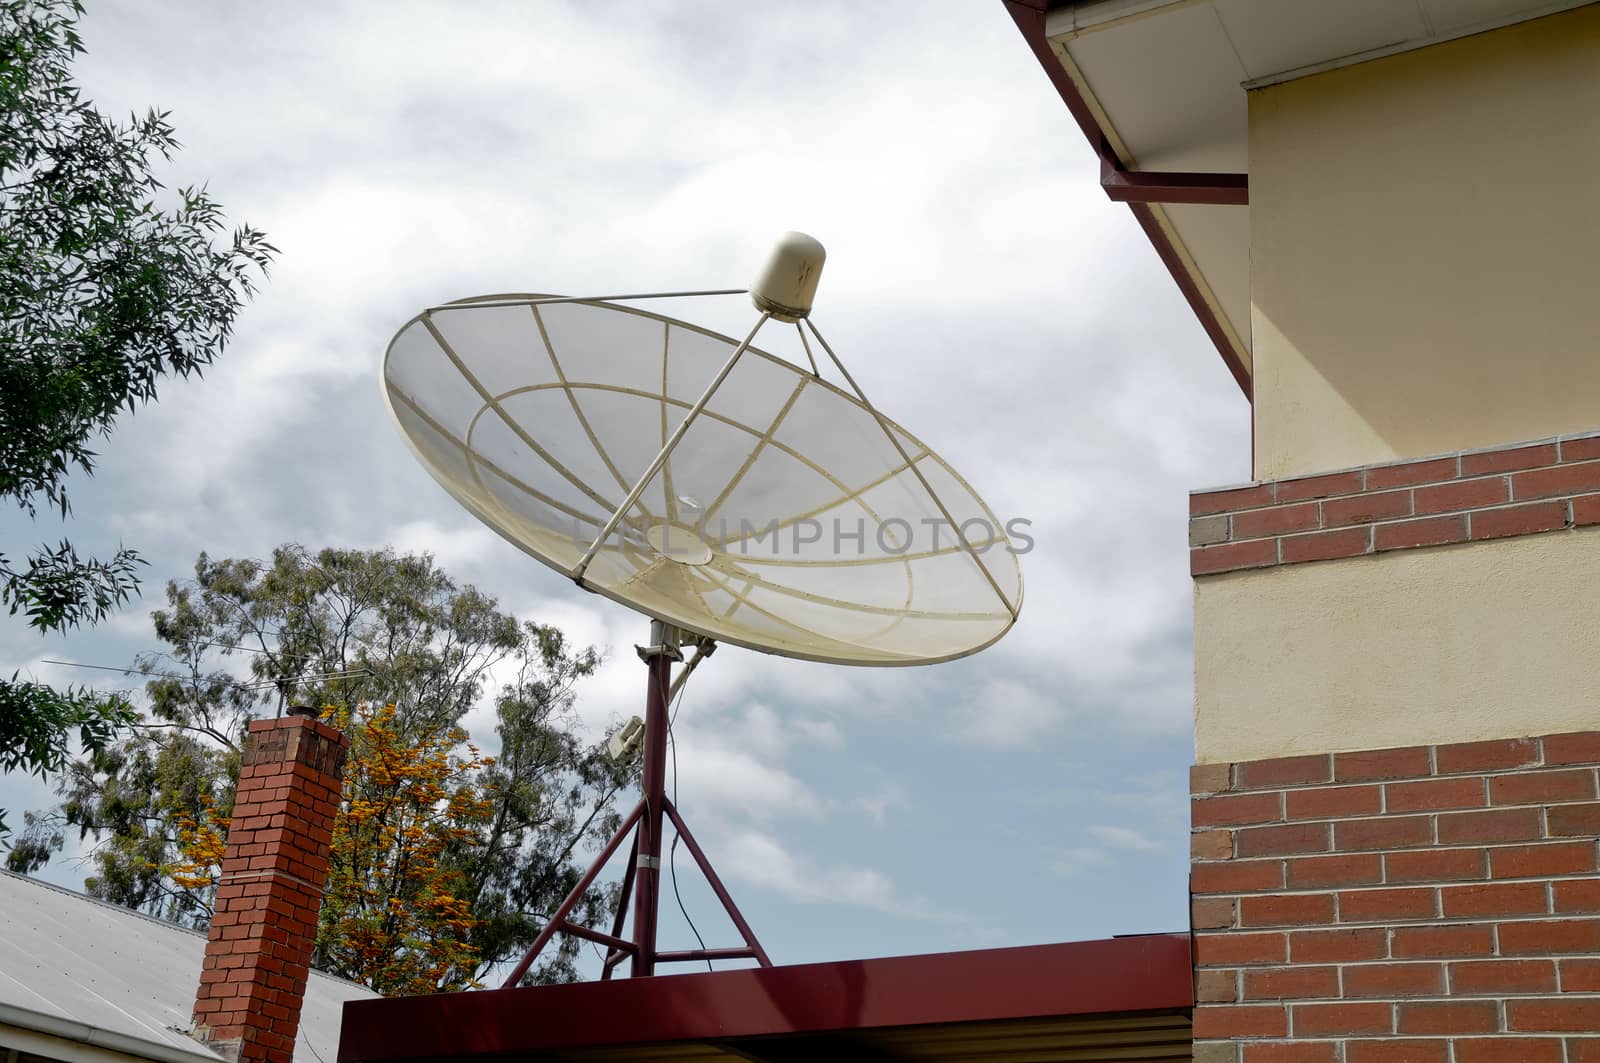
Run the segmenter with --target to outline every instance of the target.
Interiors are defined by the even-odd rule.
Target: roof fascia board
[[[1161,934],[1085,942],[688,974],[347,1002],[337,1058],[343,1063],[529,1055],[576,1048],[686,1041],[742,1042],[744,1038],[830,1034],[905,1026],[1130,1013],[1186,1013],[1193,1007],[1192,962],[1187,934]]]
[[[68,1063],[125,1063],[129,1057],[161,1063],[222,1063],[223,1057],[204,1050],[198,1045],[192,1050],[102,1029],[91,1024],[44,1014],[0,1002],[0,1024],[11,1047]],[[37,1038],[38,1048],[12,1042]]]

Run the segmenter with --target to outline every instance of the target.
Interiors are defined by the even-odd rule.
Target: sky
[[[148,619],[165,580],[190,574],[196,555],[266,557],[278,543],[431,551],[454,576],[606,653],[606,665],[578,691],[582,724],[595,734],[642,710],[644,619],[542,567],[462,511],[410,457],[379,396],[378,365],[389,336],[424,305],[489,291],[607,292],[746,287],[778,233],[801,229],[828,247],[815,317],[868,395],[960,470],[1002,519],[1026,518],[1036,547],[1022,559],[1026,598],[1017,627],[983,654],[939,666],[877,670],[798,662],[728,646],[694,673],[676,723],[678,804],[776,963],[1067,941],[1187,927],[1187,767],[1192,761],[1191,587],[1185,550],[1188,490],[1248,479],[1249,407],[1130,214],[1098,189],[1096,160],[999,1],[519,3],[133,3],[90,0],[78,73],[88,96],[111,114],[166,108],[185,146],[168,173],[170,184],[206,183],[234,221],[263,227],[282,254],[223,357],[200,379],[170,382],[103,444],[96,475],[71,481],[74,519],[6,517],[0,553],[69,535],[84,553],[134,545],[150,560],[144,597],[95,630],[44,640],[15,622],[0,626],[0,666],[52,682],[88,683],[95,673],[41,663],[46,658],[122,666],[155,644]],[[676,872],[685,907],[710,945],[738,943],[682,851]],[[15,774],[0,779],[9,821],[52,800],[48,784]],[[663,905],[662,948],[687,947],[693,937],[669,896]],[[40,874],[71,886],[86,872],[68,853]],[[493,748],[484,712],[473,737]]]

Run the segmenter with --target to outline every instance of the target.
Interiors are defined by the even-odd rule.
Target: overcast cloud
[[[238,340],[205,380],[169,383],[159,403],[122,423],[92,480],[75,482],[73,536],[81,550],[136,545],[152,562],[144,601],[95,631],[48,643],[9,623],[0,634],[0,663],[52,681],[93,677],[39,663],[44,656],[121,665],[152,644],[146,615],[166,579],[189,574],[195,555],[264,556],[279,542],[430,550],[457,576],[609,653],[604,672],[581,691],[583,719],[595,729],[641,710],[643,620],[542,568],[477,524],[413,463],[379,400],[377,361],[391,333],[424,304],[489,291],[601,292],[744,286],[777,233],[800,228],[828,246],[816,318],[871,397],[959,468],[1002,518],[1027,517],[1037,547],[1023,559],[1027,603],[1013,633],[977,658],[925,669],[849,670],[726,648],[694,675],[677,725],[680,805],[778,962],[1062,940],[1186,926],[1186,767],[1191,758],[1190,588],[1184,539],[1187,489],[1247,478],[1248,407],[1129,214],[1099,192],[1094,157],[997,0],[806,3],[118,3],[90,0],[81,80],[105,110],[169,109],[184,144],[172,182],[206,181],[233,218],[264,227],[283,253],[267,288],[238,324]],[[680,852],[683,898],[709,940],[732,935]],[[0,781],[0,807],[47,804],[48,790],[15,775]],[[16,551],[61,529],[10,516],[2,547]],[[673,911],[663,947],[693,943]],[[46,874],[75,883],[83,870],[59,861]]]

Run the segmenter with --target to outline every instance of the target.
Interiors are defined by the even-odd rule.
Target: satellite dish
[[[395,335],[384,360],[383,383],[388,406],[421,464],[470,512],[518,547],[590,589],[676,627],[722,642],[797,658],[852,665],[913,665],[955,659],[989,646],[1014,625],[1021,599],[1021,576],[1002,524],[961,476],[917,437],[876,411],[840,364],[844,387],[753,344],[768,318],[786,318],[833,356],[805,315],[821,267],[820,245],[807,275],[808,290],[779,290],[772,277],[793,259],[793,233],[752,291],[762,314],[744,341],[609,299],[504,294],[463,300],[423,310]]]
[[[555,932],[573,934],[608,947],[602,978],[628,958],[634,975],[650,975],[657,962],[726,959],[771,963],[664,790],[668,702],[687,676],[719,641],[795,658],[851,665],[914,665],[956,659],[990,646],[1013,626],[1022,600],[1021,572],[1001,522],[950,464],[873,406],[809,318],[825,255],[814,238],[785,233],[748,293],[759,314],[742,340],[629,304],[656,299],[744,295],[743,289],[580,298],[537,294],[488,295],[430,307],[402,327],[386,350],[381,376],[387,405],[422,466],[470,512],[518,547],[580,584],[653,618],[650,642],[638,650],[651,669],[644,725],[641,799],[505,982],[516,986]],[[664,818],[669,818],[746,942],[739,948],[661,952],[655,943]],[[567,919],[625,838],[637,830],[610,935]],[[773,321],[795,327],[805,365],[756,347],[757,335]],[[838,373],[838,383],[823,378],[812,340]],[[631,896],[635,908],[631,940],[621,936]]]

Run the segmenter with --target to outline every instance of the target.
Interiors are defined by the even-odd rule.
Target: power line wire
[[[150,672],[129,668],[50,659],[40,659],[40,663],[76,668],[107,671],[129,676],[172,679],[176,681],[198,683],[201,679],[176,673]],[[348,678],[374,675],[369,668],[354,669],[250,682],[234,680],[241,687],[247,689],[277,685],[281,683],[297,683],[307,681]]]

